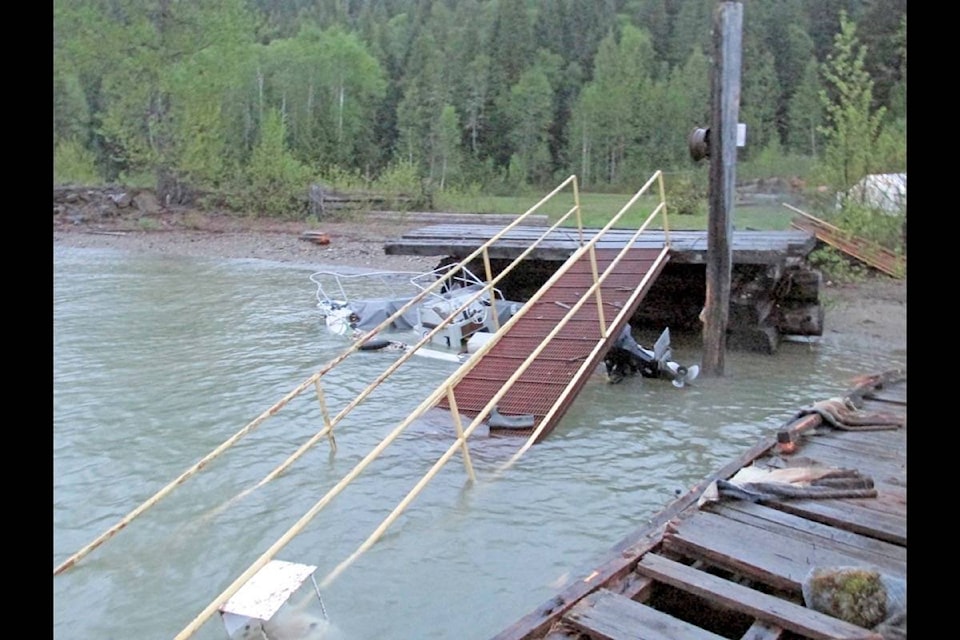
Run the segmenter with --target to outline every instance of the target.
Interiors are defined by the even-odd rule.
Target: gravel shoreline
[[[407,256],[389,256],[384,253],[383,243],[400,236],[409,226],[385,223],[367,226],[357,223],[334,223],[322,227],[330,239],[329,244],[321,245],[301,238],[300,234],[307,229],[305,225],[294,226],[284,225],[252,230],[222,229],[215,230],[203,229],[192,230],[170,229],[150,231],[98,228],[54,229],[54,244],[79,248],[106,248],[143,253],[229,259],[256,259],[323,266],[360,268],[378,270],[429,270],[436,266],[441,257]]]

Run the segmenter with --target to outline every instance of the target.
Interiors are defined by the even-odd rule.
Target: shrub
[[[95,166],[95,155],[90,151],[86,149],[75,139],[62,141],[57,144],[54,150],[54,184],[75,184],[87,186],[100,185],[102,180]]]
[[[273,109],[266,118],[261,130],[261,141],[254,150],[245,172],[246,187],[243,199],[243,207],[257,214],[263,214],[268,216],[291,217],[304,213],[306,209],[306,191],[311,178],[309,168],[302,164],[285,148],[285,127],[282,116]]]
[[[812,251],[808,258],[810,264],[822,272],[826,280],[838,283],[849,283],[861,281],[866,276],[867,270],[863,265],[833,247],[825,246]]]
[[[902,251],[903,238],[902,233],[905,214],[891,214],[854,201],[848,200],[839,211],[834,224],[856,236],[878,244],[893,251]]]
[[[683,215],[701,215],[707,210],[707,195],[704,189],[700,187],[691,179],[687,177],[670,179],[665,186],[667,208],[669,213]]]

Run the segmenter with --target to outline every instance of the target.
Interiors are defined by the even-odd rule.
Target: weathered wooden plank
[[[815,640],[879,640],[879,636],[867,630],[777,597],[766,594],[654,554],[650,553],[644,556],[638,564],[637,571],[666,584],[727,608],[740,612]]]
[[[560,619],[577,605],[577,592],[585,596],[602,588],[637,600],[646,599],[652,577],[646,574],[638,581],[641,563],[652,555],[675,559],[676,563],[707,575],[713,565],[755,581],[760,592],[763,584],[785,594],[782,600],[799,606],[800,586],[813,566],[870,566],[892,575],[906,575],[905,552],[893,548],[906,546],[906,505],[905,428],[894,431],[853,432],[834,430],[801,439],[795,456],[772,450],[778,440],[773,436],[707,478],[612,550],[610,559],[548,603],[498,635],[495,640],[538,640],[547,632],[563,633],[549,638],[583,639],[585,635]],[[877,498],[853,500],[784,500],[757,505],[727,501],[725,517],[696,509],[695,500],[712,481],[727,479],[749,463],[782,467],[785,458],[793,464],[822,464],[860,471],[874,478],[878,491]],[[740,640],[771,640],[798,635],[774,623],[757,620]],[[733,509],[747,514],[762,511],[768,521],[756,526],[726,518]],[[881,394],[905,397],[905,381],[885,385]],[[889,461],[903,458],[903,466],[896,477],[884,478],[874,473],[889,471]],[[880,411],[903,407],[864,398],[864,409]],[[809,456],[810,452],[829,454],[831,464],[824,462],[825,456]],[[695,614],[679,614],[689,621],[702,620]],[[686,564],[688,557],[697,560],[691,567]],[[861,535],[862,547],[851,533]],[[706,609],[715,609],[713,604],[705,603]]]
[[[824,425],[817,436],[812,438],[808,442],[812,445],[822,444],[826,446],[841,448],[858,455],[852,457],[855,461],[859,458],[889,461],[903,461],[905,457],[906,436],[902,428],[895,425],[877,425],[891,428],[858,430],[842,429]],[[885,416],[888,420],[899,413],[894,411],[885,411]]]
[[[704,560],[782,590],[799,593],[802,582],[812,567],[823,566],[871,565],[895,575],[905,574],[905,563],[899,563],[880,556],[833,543],[827,536],[813,544],[763,528],[745,525],[711,513],[699,512],[681,522],[674,533],[665,537],[663,545],[665,549]]]
[[[720,636],[647,606],[604,589],[600,589],[583,600],[564,617],[566,623],[598,640],[723,640]]]
[[[607,588],[617,594],[633,600],[641,601],[645,601],[649,596],[655,583],[651,578],[635,573],[630,573],[621,580],[613,582],[607,585]]]
[[[739,640],[782,640],[786,632],[785,630],[777,626],[762,621],[756,620],[742,637]]]
[[[895,562],[906,564],[907,555],[905,547],[841,529],[837,529],[818,522],[809,520],[792,513],[775,508],[771,502],[764,505],[742,501],[730,501],[719,504],[706,505],[704,509],[731,520],[777,532],[811,544],[819,544],[825,536],[839,547],[845,545],[857,550],[886,557]],[[830,500],[809,500],[806,502],[834,502]],[[791,499],[779,502],[793,502]]]
[[[885,457],[864,455],[863,449],[853,445],[843,446],[844,442],[840,440],[811,439],[803,444],[803,455],[824,465],[833,467],[858,470],[862,475],[870,476],[879,490],[885,485],[892,484],[904,484],[906,479],[906,463],[905,458],[895,453]]]
[[[444,225],[440,224],[411,230],[398,239],[384,244],[385,253],[389,255],[467,255],[498,234],[504,232],[502,236],[490,249],[490,256],[499,259],[513,259],[544,235],[545,228],[519,225],[505,232],[505,226],[474,224]],[[741,264],[777,264],[791,256],[805,257],[816,246],[816,238],[810,234],[794,231],[737,231],[733,233],[732,247],[734,262]],[[672,260],[691,263],[704,263],[707,249],[706,231],[671,231],[668,235],[655,229],[643,233],[638,243],[664,243],[669,235]],[[529,256],[534,259],[564,261],[581,243],[581,234],[576,228],[558,228],[547,234],[541,243]],[[628,242],[636,230],[630,229],[609,229],[597,245],[609,248],[619,248]],[[584,242],[598,234],[599,229],[584,229],[582,237]]]
[[[900,515],[886,514],[873,510],[862,508],[857,504],[864,501],[842,500],[831,501],[809,500],[791,500],[770,504],[771,507],[840,529],[906,547],[907,543],[906,514]]]
[[[865,404],[865,407],[872,407],[876,410],[880,403],[888,403],[902,405],[906,405],[907,399],[906,387],[904,384],[903,387],[894,389],[882,388],[875,391],[864,397],[865,401],[875,401],[871,404]]]

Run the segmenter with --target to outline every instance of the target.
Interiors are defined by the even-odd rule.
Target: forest
[[[583,190],[630,193],[655,171],[703,178],[693,169],[686,139],[694,128],[709,125],[715,0],[54,0],[53,76],[54,184],[123,184],[149,186],[169,205],[203,199],[230,208],[286,217],[305,215],[304,196],[311,185],[409,195],[413,206],[429,207],[447,192],[505,194],[548,189],[575,173]],[[740,176],[787,175],[840,192],[867,174],[906,171],[906,0],[744,0],[743,6],[740,120],[747,128],[747,144],[737,152]]]

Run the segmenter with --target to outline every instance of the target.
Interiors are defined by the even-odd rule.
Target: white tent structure
[[[907,198],[906,185],[907,178],[906,173],[893,173],[891,174],[875,174],[867,175],[862,179],[847,192],[846,198],[892,215],[902,214],[906,213]],[[838,207],[840,202],[838,197]]]

